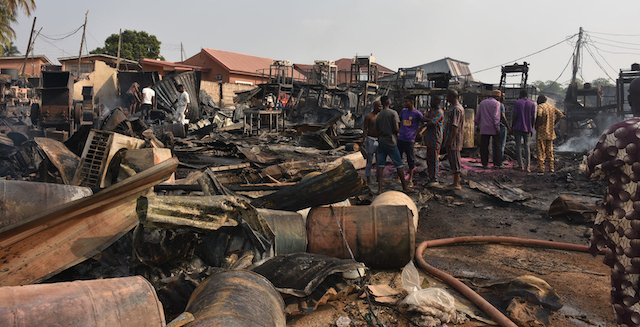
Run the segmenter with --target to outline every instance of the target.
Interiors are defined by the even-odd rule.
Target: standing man
[[[428,169],[429,181],[428,186],[435,186],[439,184],[439,168],[439,156],[443,135],[443,119],[444,115],[443,111],[440,107],[440,97],[435,95],[431,97],[429,111],[424,115],[425,127],[422,128],[425,135],[426,155]]]
[[[187,125],[188,121],[185,116],[189,109],[190,101],[188,93],[184,90],[184,86],[181,84],[176,87],[179,93],[177,99],[173,102],[172,107],[177,104],[176,111],[176,119],[179,123]]]
[[[150,117],[150,111],[156,108],[156,101],[155,92],[152,88],[153,84],[148,84],[142,91],[142,99],[141,114],[142,114],[141,118],[144,120],[148,120]]]
[[[404,170],[401,156],[397,146],[397,137],[400,127],[400,120],[398,114],[395,110],[390,109],[390,101],[388,96],[382,96],[381,101],[383,108],[378,115],[375,121],[375,127],[379,134],[379,144],[377,152],[377,168],[378,190],[378,194],[382,194],[383,190],[383,174],[387,156],[391,158],[397,170],[397,175],[401,182],[403,191],[408,194],[411,190],[407,187],[407,183],[404,177]]]
[[[128,101],[129,109],[129,115],[133,115],[138,104],[141,102],[139,94],[140,90],[139,89],[139,83],[135,82],[133,82],[129,89],[128,89],[126,93]]]
[[[498,100],[501,96],[502,92],[499,90],[493,90],[490,97],[484,100],[479,104],[474,121],[481,134],[481,141],[480,148],[481,160],[483,168],[488,168],[489,154],[489,144],[492,140],[493,148],[493,168],[501,168],[500,136],[500,122],[501,118],[500,109],[500,103]]]
[[[587,159],[586,176],[593,180],[603,180],[607,182],[606,194],[597,214],[591,241],[591,254],[595,256],[601,249],[606,248],[604,263],[611,268],[611,299],[618,326],[638,326],[640,322],[639,282],[640,274],[640,253],[638,245],[640,241],[640,206],[637,205],[640,194],[638,168],[640,164],[638,153],[640,146],[640,78],[636,78],[630,83],[628,100],[635,117],[610,126],[604,133]]]
[[[530,173],[530,137],[531,137],[536,116],[536,105],[532,100],[528,99],[528,90],[522,89],[519,94],[519,99],[514,104],[512,119],[512,126],[516,144],[515,150],[516,152],[516,159],[518,164],[519,170],[525,170]],[[521,150],[523,145],[525,157],[523,162]]]
[[[550,172],[555,172],[554,165],[553,142],[556,138],[554,127],[559,121],[564,116],[562,112],[550,103],[546,103],[547,99],[545,95],[540,95],[537,99],[538,106],[536,112],[535,128],[536,130],[536,151],[538,162],[538,173],[544,173],[545,169],[545,160],[548,164]]]
[[[450,186],[454,189],[461,189],[461,151],[463,147],[463,141],[465,114],[462,106],[458,100],[458,93],[454,90],[447,90],[447,101],[451,104],[446,114],[445,131],[445,138],[444,143],[447,148],[447,153],[448,159],[453,175],[453,184]]]
[[[415,161],[414,146],[417,133],[423,118],[423,114],[415,108],[415,100],[413,96],[405,96],[404,103],[405,108],[400,113],[399,118],[401,122],[397,142],[400,155],[406,154],[408,166],[409,166],[409,176],[408,187],[413,187],[413,177],[415,166]]]
[[[380,101],[376,101],[372,103],[373,111],[365,116],[363,134],[365,138],[364,143],[364,148],[366,152],[366,165],[365,172],[366,180],[367,184],[370,184],[371,170],[373,163],[373,158],[377,151],[378,147],[378,131],[375,125],[376,119],[378,115],[382,108],[382,105]]]

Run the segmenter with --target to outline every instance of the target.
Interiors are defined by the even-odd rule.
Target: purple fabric
[[[415,142],[415,138],[420,124],[422,120],[423,114],[419,111],[415,109],[411,111],[405,107],[401,112],[399,116],[400,120],[400,128],[398,136],[398,140],[401,140],[407,142]]]
[[[494,98],[489,98],[484,100],[479,104],[474,121],[476,126],[480,125],[480,133],[486,135],[495,135],[499,134],[500,130],[500,105],[501,103]]]
[[[513,111],[514,123],[513,129],[516,131],[521,131],[529,133],[533,132],[533,126],[534,118],[536,114],[536,104],[531,100],[527,98],[521,98],[514,103]]]

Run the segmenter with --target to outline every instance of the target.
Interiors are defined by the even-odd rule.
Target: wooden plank
[[[176,169],[178,162],[177,158],[172,158],[114,185],[95,195],[74,201],[47,211],[26,221],[19,225],[10,226],[0,230],[0,286],[22,285],[39,282],[98,253],[110,245],[138,223],[135,211],[136,201],[138,197],[148,192],[149,188],[167,179]]]
[[[251,167],[251,163],[245,163],[241,164],[227,166],[213,167],[207,168],[213,172],[217,172],[224,171],[240,169],[247,168]]]

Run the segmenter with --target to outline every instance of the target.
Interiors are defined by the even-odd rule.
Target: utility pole
[[[31,47],[27,50],[33,52],[35,42],[40,33],[42,29],[42,26],[38,31],[33,39],[32,43],[31,41]],[[32,61],[32,76],[35,76],[35,67]],[[27,54],[28,55],[29,51]]]
[[[584,28],[580,27],[578,36],[578,40],[576,45],[576,49],[573,60],[573,69],[571,83],[572,84],[576,82],[576,77],[580,64],[581,46],[583,34],[583,29]]]
[[[22,72],[22,76],[24,76],[27,63],[29,50],[31,46],[31,43],[35,27],[36,19],[38,17],[34,17],[34,18],[30,35],[24,61]]]
[[[83,31],[80,48],[78,60],[78,65],[77,76],[79,79],[80,75],[81,59],[82,49],[84,45],[84,43],[86,32],[86,28],[87,22],[88,10],[85,14],[85,21],[83,27]]]
[[[181,51],[180,49],[181,55],[181,62],[185,61],[183,59],[183,55],[184,51],[182,41],[180,45],[181,47]]]
[[[118,47],[117,56],[117,60],[116,71],[119,71],[120,61],[121,50],[122,36],[122,31],[120,28],[119,35]]]

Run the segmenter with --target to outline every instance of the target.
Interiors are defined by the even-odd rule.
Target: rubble
[[[92,78],[72,85],[67,74],[51,74],[41,102],[35,101],[31,124],[26,116],[0,117],[0,205],[0,286],[141,275],[154,289],[163,319],[174,320],[167,326],[199,326],[218,319],[248,326],[281,326],[328,312],[332,316],[316,324],[359,325],[368,324],[452,326],[465,323],[465,317],[488,324],[494,322],[445,284],[423,289],[422,295],[403,301],[398,269],[414,260],[416,240],[499,231],[508,235],[522,233],[544,238],[568,238],[575,243],[586,243],[584,227],[576,233],[561,220],[549,221],[547,215],[585,224],[593,220],[594,206],[584,200],[594,198],[597,187],[582,181],[580,171],[569,164],[553,175],[530,175],[523,172],[481,170],[465,157],[463,175],[468,187],[456,192],[440,186],[427,189],[421,162],[414,178],[418,196],[392,191],[375,197],[362,176],[366,161],[362,144],[362,118],[381,95],[391,94],[395,102],[410,93],[426,103],[427,98],[444,94],[441,80],[395,87],[392,83],[376,84],[374,76],[343,85],[324,85],[331,80],[317,75],[317,84],[300,83],[272,76],[270,82],[239,94],[232,106],[201,89],[201,72],[192,71],[159,76],[149,72],[121,72],[99,64]],[[553,288],[560,283],[523,276],[502,285],[502,273],[486,273],[482,264],[457,271],[460,259],[481,261],[486,255],[483,248],[428,258],[463,276],[508,290],[507,305],[500,306],[518,325],[553,325],[561,305]],[[127,89],[134,81],[155,84],[158,106],[147,120],[123,107],[117,90]],[[548,253],[524,261],[512,258],[491,260],[508,270],[519,269],[542,275],[557,271],[602,276],[597,268],[584,269],[537,265]],[[183,84],[192,99],[188,124],[174,123],[176,84]],[[463,85],[467,111],[488,91]],[[355,57],[353,69],[373,68],[371,58]],[[552,202],[546,196],[582,193],[576,200],[564,195]],[[55,103],[50,95],[60,93],[65,103]],[[531,211],[519,216],[511,217],[518,209]],[[390,189],[399,189],[400,183],[392,180]]]

